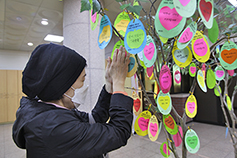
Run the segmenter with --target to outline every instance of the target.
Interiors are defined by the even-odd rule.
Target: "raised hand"
[[[130,55],[131,54],[127,53],[124,47],[120,46],[120,48],[116,50],[115,49],[115,54],[114,54],[112,62],[110,68],[110,75],[112,79],[113,87],[113,91],[120,91],[125,92],[124,86],[125,84],[125,80],[127,75],[128,69],[128,65],[130,61],[129,59]]]

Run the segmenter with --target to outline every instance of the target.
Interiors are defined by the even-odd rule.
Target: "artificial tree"
[[[156,14],[160,5],[160,1],[156,0],[137,0],[136,3],[132,0],[116,0],[121,6],[121,11],[128,13],[131,20],[139,18],[142,22],[146,30],[146,34],[151,36],[153,38],[157,51],[157,56],[153,66],[154,66],[153,70],[154,78],[160,86],[160,81],[159,79],[162,67],[166,65],[171,69],[175,63],[173,52],[174,47],[177,47],[176,43],[181,34],[182,31],[178,32],[173,38],[167,38],[166,42],[161,41],[162,38],[155,27]],[[195,21],[197,25],[197,30],[201,31],[202,34],[209,34],[209,38],[213,32],[216,37],[211,36],[210,50],[210,58],[204,62],[197,60],[195,56],[191,60],[200,70],[204,63],[206,67],[202,69],[205,73],[207,69],[212,69],[218,65],[219,65],[221,52],[216,51],[216,46],[223,44],[224,41],[228,41],[237,37],[236,33],[237,31],[236,21],[237,17],[236,8],[226,4],[226,2],[219,0],[214,2],[212,7],[214,12],[213,15],[218,26],[207,28],[203,21],[203,17],[200,17],[198,9],[198,5],[200,5],[200,0],[196,2],[197,6],[192,16],[188,17],[182,29],[183,30],[191,23]],[[235,72],[230,79],[229,75],[225,69],[224,86],[224,90],[222,94],[221,91],[218,87],[222,81],[215,81],[215,87],[219,94],[221,105],[220,105],[224,114],[226,125],[229,130],[229,133],[232,140],[235,153],[235,157],[237,157],[237,136],[235,126],[236,121],[237,123],[237,118],[234,112],[233,107],[235,94],[237,93],[237,86],[235,86],[233,93],[232,91],[231,106],[229,99],[227,102],[228,90],[228,82],[236,77]],[[143,82],[140,77],[140,70],[146,68],[137,55],[136,54],[136,59],[139,64],[136,73],[144,96],[148,102],[148,105],[145,105],[145,108],[151,111],[155,115],[159,122],[163,122],[163,115],[159,111],[156,103],[152,102],[147,93]],[[104,8],[102,3],[98,0],[81,0],[81,11],[90,10],[92,14],[97,13],[102,16],[106,15],[106,8]],[[184,136],[189,129],[189,128],[186,122],[188,116],[185,112],[180,116],[174,107],[172,107],[172,111],[178,125],[179,124],[182,128],[182,132]],[[165,134],[167,139],[168,147],[176,158],[180,157],[177,152],[174,140],[171,134],[165,130]],[[178,132],[182,139],[182,157],[187,158],[187,149],[185,143],[185,137],[181,135],[179,130]],[[190,87],[190,95],[192,95],[197,85],[197,74],[195,74],[192,84]],[[112,25],[113,30],[120,40],[124,40],[124,36]],[[186,66],[181,70],[182,74],[188,74],[190,66]],[[173,0],[167,0],[167,2],[172,1],[173,4]],[[150,3],[149,7],[147,7],[147,3]],[[190,43],[188,47],[192,47]],[[235,70],[237,66],[233,66]],[[227,119],[229,115],[231,119]],[[216,34],[217,30],[220,32]]]

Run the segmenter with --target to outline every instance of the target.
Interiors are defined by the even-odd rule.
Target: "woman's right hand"
[[[120,48],[115,50],[115,55],[114,53],[113,59],[111,64],[110,73],[111,78],[112,76],[113,84],[113,91],[120,91],[124,92],[125,91],[124,87],[125,83],[125,81],[128,71],[128,65],[130,61],[129,59],[130,55],[131,54],[127,53],[124,47],[120,46]]]

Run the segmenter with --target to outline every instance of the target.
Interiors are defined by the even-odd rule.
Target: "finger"
[[[126,52],[125,54],[125,48],[124,47],[122,48],[121,61],[123,63],[125,63],[125,56]]]
[[[109,56],[107,59],[107,68],[110,68],[111,64],[111,58]]]
[[[113,57],[113,61],[116,62],[117,60],[117,58],[119,50],[117,49],[115,49]]]
[[[121,63],[122,59],[121,60],[123,52],[123,47],[121,45],[119,49],[118,57],[117,61]]]
[[[130,53],[127,53],[126,60],[125,58],[125,63],[128,65],[130,62]]]

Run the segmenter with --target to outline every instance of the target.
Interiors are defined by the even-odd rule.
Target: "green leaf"
[[[229,28],[229,29],[234,27],[236,24],[230,24],[228,28]]]
[[[133,12],[139,16],[140,16],[140,11],[142,10],[142,6],[133,6],[133,10],[135,10]]]
[[[231,32],[234,34],[235,33],[237,33],[237,27],[234,27]]]
[[[193,20],[189,19],[187,21],[187,25],[189,25],[192,21]]]
[[[120,7],[121,10],[123,10],[127,8],[129,6],[130,6],[131,3],[127,4],[124,4],[121,6]]]
[[[90,0],[81,0],[81,7],[80,12],[82,12],[88,10],[89,11],[91,9],[91,5],[89,1]]]
[[[220,13],[219,10],[219,5],[216,5],[214,2],[214,12],[215,14],[219,14]]]
[[[219,14],[220,13],[218,9],[216,8],[214,8],[214,12],[215,14]]]
[[[93,13],[91,14],[95,14],[94,13],[99,11],[101,9],[101,5],[100,4],[97,0],[93,0]]]
[[[134,6],[131,6],[131,3],[127,4],[125,4],[121,6],[120,7],[121,10],[127,9],[127,10],[136,14],[139,16],[140,14],[140,12],[142,8],[142,6],[136,6],[138,5]]]

